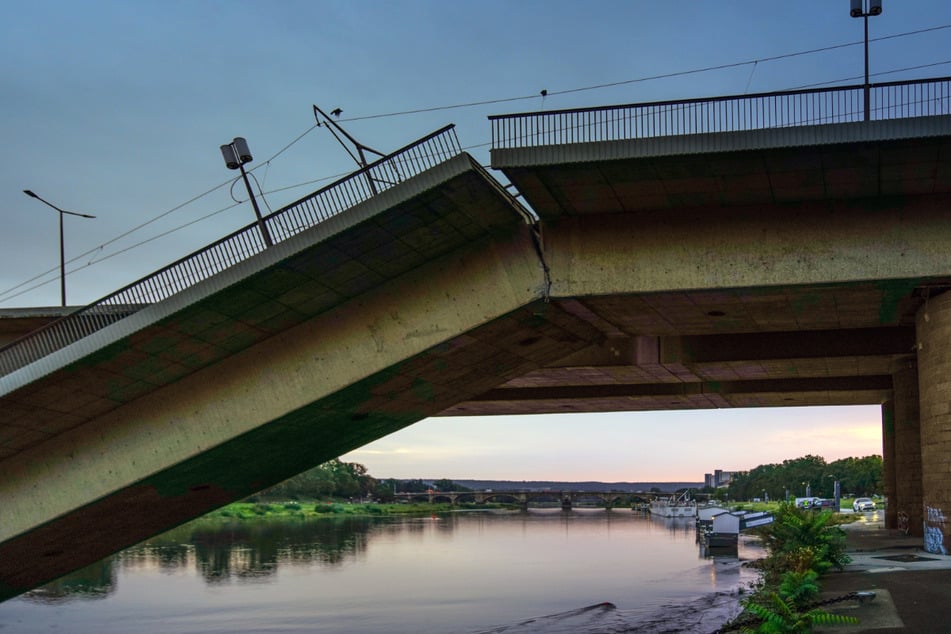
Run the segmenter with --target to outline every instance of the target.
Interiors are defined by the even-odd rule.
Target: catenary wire
[[[743,61],[669,73],[557,91],[546,91],[546,96],[564,95],[662,79],[740,67],[752,64],[755,68],[757,64],[834,50],[864,44],[863,40]],[[69,264],[101,251],[106,247],[138,231],[229,184],[233,185],[233,180],[229,179],[93,248],[81,253],[66,262]],[[537,99],[538,95],[524,96],[477,101],[341,119],[341,122],[374,119],[533,99]],[[76,271],[141,246],[236,206],[232,205],[169,230],[103,257],[90,259],[85,266],[72,269]],[[258,169],[269,167],[270,162],[278,157],[320,125],[313,124],[266,160],[248,171],[250,173]],[[872,38],[869,42],[875,42],[922,34],[951,28],[951,23],[932,27]],[[0,293],[0,301],[6,301],[23,293],[8,296],[11,292],[56,271],[59,267],[53,267]],[[940,62],[873,74],[877,76],[946,64],[951,62]],[[856,79],[853,77],[807,85],[799,88],[821,86]],[[331,177],[280,188],[271,192],[281,191],[332,178]],[[469,149],[487,146],[490,142],[465,147]],[[254,177],[259,191],[264,196],[261,185]],[[40,285],[48,284],[56,280],[48,280]]]

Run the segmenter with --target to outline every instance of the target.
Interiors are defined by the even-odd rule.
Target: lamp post
[[[865,69],[864,76],[864,121],[870,120],[870,85],[869,80],[868,21],[868,17],[882,14],[882,0],[851,0],[850,16],[854,18],[864,18],[864,65]]]
[[[221,153],[228,169],[239,169],[247,189],[262,237],[266,245],[270,247],[273,243],[265,224],[248,179],[247,174],[243,166],[253,160],[246,140],[242,137],[235,137],[231,143],[220,146]]]
[[[830,474],[825,477],[833,478],[833,493],[835,508],[835,512],[839,512],[840,508],[841,498],[841,484],[839,479],[834,474]]]
[[[92,219],[96,216],[64,210],[52,204],[30,190],[22,190],[25,194],[40,201],[55,210],[59,213],[59,232],[60,254],[60,276],[61,306],[66,307],[65,267],[64,228],[63,216],[67,214],[84,218]]]

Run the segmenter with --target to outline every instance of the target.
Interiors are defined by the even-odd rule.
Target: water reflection
[[[92,600],[104,599],[114,592],[117,585],[117,577],[111,557],[74,572],[26,594],[23,598],[42,603],[56,603],[73,598],[80,598]]]
[[[208,585],[266,579],[276,574],[281,566],[304,566],[339,567],[350,561],[359,561],[365,554],[372,539],[388,539],[396,537],[421,540],[434,531],[436,537],[442,534],[449,538],[459,523],[459,514],[438,517],[398,518],[358,517],[326,518],[312,521],[268,519],[213,524],[200,522],[185,525],[130,548],[24,595],[26,599],[44,602],[53,602],[72,598],[101,599],[114,592],[117,586],[117,571],[141,572],[150,571],[172,574],[193,569]],[[675,540],[697,540],[699,558],[737,558],[737,550],[709,549],[697,538],[694,522],[686,518],[644,517],[649,525],[663,530]],[[558,512],[560,526],[567,532],[592,520],[610,525],[614,513],[569,512]],[[528,531],[536,521],[550,522],[554,513],[521,514],[522,531]],[[498,521],[498,514],[469,514],[467,521],[479,524]]]
[[[327,567],[341,566],[347,560],[359,558],[366,550],[372,532],[386,533],[422,531],[422,524],[403,524],[380,518],[345,518],[322,518],[314,521],[268,519],[220,524],[196,523],[188,524],[146,541],[26,594],[23,598],[45,602],[76,598],[96,599],[105,597],[116,590],[117,571],[141,571],[156,570],[170,574],[189,569],[196,570],[209,585],[273,576],[281,565],[319,565]],[[440,522],[440,529],[451,531],[454,523],[451,519]]]
[[[736,602],[734,590],[756,575],[740,563],[749,556],[742,541],[739,557],[706,559],[695,543],[695,528],[690,520],[655,518],[618,510],[533,510],[522,513],[457,513],[438,517],[344,517],[281,521],[259,520],[221,524],[195,523],[175,529],[0,607],[0,630],[40,632],[62,627],[66,631],[116,634],[134,629],[143,633],[204,632],[312,631],[318,622],[321,631],[399,634],[422,631],[466,632],[489,631],[521,632],[526,618],[549,615],[573,632],[604,632],[606,620],[619,626],[611,631],[670,631],[671,610],[695,619],[717,613],[721,618]],[[609,613],[578,611],[582,607],[609,603],[618,606]],[[647,627],[656,617],[658,630]],[[39,603],[57,603],[56,610]]]

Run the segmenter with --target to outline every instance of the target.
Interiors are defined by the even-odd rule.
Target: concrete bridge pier
[[[893,506],[895,514],[903,513],[908,516],[909,534],[919,537],[923,535],[922,482],[921,438],[919,419],[919,400],[918,367],[915,359],[909,358],[896,361],[892,367],[892,375],[894,399],[894,449],[895,497]]]
[[[946,292],[935,297],[929,297],[917,312],[916,327],[918,351],[918,378],[920,394],[920,425],[924,546],[928,552],[944,554],[951,552],[951,447],[951,293]]]
[[[884,525],[886,529],[897,529],[896,467],[895,462],[895,443],[894,400],[890,400],[883,403],[881,407],[882,416],[883,460],[883,493],[887,502],[884,513]]]

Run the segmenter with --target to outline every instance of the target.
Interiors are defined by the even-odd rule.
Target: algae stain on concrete
[[[891,280],[875,282],[875,286],[882,294],[881,303],[879,309],[879,323],[883,325],[896,323],[899,318],[899,314],[900,300],[910,295],[921,282],[921,280],[915,279],[905,279],[903,280]]]

